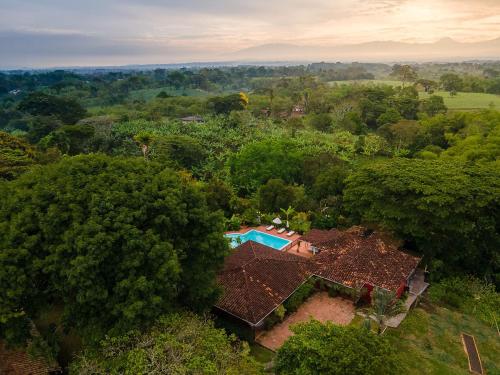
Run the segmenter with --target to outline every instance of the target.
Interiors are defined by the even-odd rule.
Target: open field
[[[442,91],[438,91],[433,94],[436,95],[443,96],[445,104],[449,109],[454,110],[466,110],[485,109],[490,108],[492,104],[496,109],[500,108],[500,95],[489,94],[485,93],[470,93],[460,92],[455,96],[450,96],[449,92]],[[428,97],[428,94],[421,92],[420,94],[420,98],[424,98]]]
[[[438,95],[443,97],[446,106],[451,110],[468,110],[487,109],[492,106],[497,109],[500,108],[500,95],[484,93],[478,93],[460,92],[455,96],[450,96],[449,92],[445,91],[437,91],[432,95]],[[331,85],[353,84],[366,85],[387,85],[395,87],[402,86],[402,82],[395,80],[350,80],[348,81],[332,81],[328,83]],[[420,92],[420,98],[423,99],[428,97],[429,95],[424,92]]]

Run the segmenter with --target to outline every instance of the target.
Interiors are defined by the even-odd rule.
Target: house
[[[8,348],[7,347],[4,342],[0,341],[0,374],[5,375],[39,375],[60,374],[62,369],[56,364],[49,364],[44,359],[38,358],[33,358],[25,351],[20,349]]]
[[[325,281],[359,291],[364,290],[364,298],[369,301],[372,289],[376,287],[395,292],[398,297],[408,288],[420,259],[399,250],[398,246],[376,232],[370,232],[361,227],[354,227],[347,230],[312,230],[299,240],[310,244],[315,254],[312,258],[301,257],[288,252],[280,251],[252,241],[246,242],[239,246],[226,258],[224,268],[218,275],[218,282],[224,292],[215,307],[250,326],[254,331],[262,328],[265,318],[284,302],[304,283],[312,276]]]
[[[358,289],[365,288],[369,294],[375,286],[395,293],[399,298],[408,286],[416,268],[421,259],[401,251],[392,243],[376,232],[370,232],[361,227],[354,227],[344,231],[334,230],[311,233],[305,238],[313,243],[318,254],[311,259],[315,275],[325,280],[342,285],[349,288]]]
[[[254,330],[261,328],[265,319],[269,315],[299,288],[311,275],[311,264],[308,259],[289,253],[277,250],[253,241],[248,241],[235,248],[231,254],[227,257],[222,271],[218,275],[217,280],[224,293],[214,307],[246,323]]]
[[[304,106],[300,105],[296,105],[292,108],[291,117],[303,117],[305,114],[305,110]]]
[[[181,118],[180,119],[181,122],[185,124],[194,123],[203,123],[204,121],[203,117],[196,115],[192,116],[188,116]]]

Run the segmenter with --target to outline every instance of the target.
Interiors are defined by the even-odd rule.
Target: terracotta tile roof
[[[236,248],[226,259],[224,267],[218,276],[218,283],[223,289],[223,294],[215,306],[235,316],[252,324],[257,324],[292,294],[311,274],[310,268],[311,263],[305,258],[271,248],[249,240]]]
[[[417,266],[421,259],[400,251],[394,244],[385,240],[377,233],[366,234],[365,228],[354,227],[346,231],[330,231],[331,237],[319,243],[320,252],[311,260],[314,264],[314,274],[349,287],[361,287],[366,283],[393,291],[397,290],[401,283],[406,280]]]
[[[5,375],[46,375],[56,373],[60,373],[59,367],[55,365],[51,366],[43,359],[33,358],[23,350],[15,349],[8,349],[3,342],[0,341],[0,374]]]
[[[313,229],[299,239],[303,241],[307,242],[316,247],[320,245],[324,242],[333,239],[337,235],[338,231],[337,229],[325,230],[315,229]]]

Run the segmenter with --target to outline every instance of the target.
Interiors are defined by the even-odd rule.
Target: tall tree
[[[174,314],[161,317],[151,330],[144,332],[135,332],[119,338],[109,339],[103,342],[100,348],[86,351],[71,365],[70,374],[86,375],[111,374],[149,374],[153,375],[174,374],[206,374],[210,375],[227,374],[236,374],[255,375],[264,373],[262,367],[249,354],[248,345],[240,343],[234,336],[228,337],[222,329],[216,329],[211,321],[189,314]]]
[[[49,309],[55,304],[63,307],[65,328],[74,328],[86,338],[100,338],[105,332],[119,333],[146,325],[162,314],[181,304],[196,310],[208,309],[218,296],[215,277],[227,251],[227,245],[223,238],[223,215],[210,212],[200,186],[155,163],[147,163],[139,159],[122,159],[96,155],[65,158],[61,162],[36,169],[11,182],[1,185],[0,218],[0,336],[5,336],[21,323],[26,317],[35,318],[45,309]]]
[[[9,180],[13,179],[26,171],[29,167],[35,163],[35,152],[31,145],[16,137],[4,132],[0,132],[0,180],[3,179]]]
[[[441,262],[443,269],[435,269],[436,276],[441,272],[451,272],[459,270],[487,276],[499,282],[500,263],[496,252],[500,244],[500,237],[497,230],[499,224],[500,170],[498,162],[467,164],[457,159],[439,160],[420,160],[403,158],[371,163],[360,168],[347,179],[347,185],[344,191],[344,204],[355,220],[378,223],[407,239],[426,256],[424,262],[433,264],[437,266],[436,259]]]
[[[394,351],[384,337],[378,336],[365,329],[352,327],[341,327],[329,322],[325,324],[313,320],[307,323],[302,323],[292,326],[293,334],[277,352],[276,364],[275,369],[277,374],[288,375],[309,375],[318,374],[341,375],[349,374],[354,375],[398,374],[398,368]]]

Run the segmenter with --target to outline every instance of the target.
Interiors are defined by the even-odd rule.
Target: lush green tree
[[[444,105],[444,101],[443,97],[435,95],[431,95],[428,99],[422,101],[421,104],[421,110],[430,116],[434,116],[440,113],[445,113],[447,112],[447,108],[445,104]]]
[[[347,185],[344,191],[344,205],[356,220],[378,223],[387,228],[395,231],[415,245],[426,257],[426,264],[435,258],[444,262],[443,272],[462,270],[494,278],[498,277],[500,266],[497,251],[500,241],[497,229],[499,224],[500,170],[498,162],[467,165],[455,159],[445,160],[418,160],[396,159],[371,163],[360,168],[347,179]]]
[[[290,375],[306,375],[321,374],[342,375],[346,374],[361,375],[398,374],[398,367],[394,351],[384,337],[378,336],[363,328],[337,326],[330,322],[323,324],[314,320],[307,323],[302,323],[291,327],[294,333],[277,352],[275,369],[277,374]]]
[[[398,78],[398,79],[402,81],[404,87],[407,82],[411,82],[415,81],[418,77],[418,75],[414,67],[405,64],[405,65],[396,64],[392,67],[392,71],[391,75]]]
[[[211,210],[222,210],[227,218],[232,215],[232,204],[235,197],[234,193],[230,185],[221,180],[216,178],[211,178],[205,186],[204,190],[205,190],[207,197],[207,204]]]
[[[41,139],[39,145],[41,148],[46,149],[53,147],[57,147],[61,152],[74,155],[88,151],[88,144],[95,132],[94,127],[87,125],[65,125]]]
[[[343,189],[345,185],[345,180],[348,175],[348,170],[345,166],[341,165],[332,165],[320,173],[317,177],[312,188],[312,194],[315,199],[319,201],[326,198],[330,197],[341,196]]]
[[[23,173],[31,166],[35,163],[35,151],[29,144],[18,138],[4,132],[0,132],[0,180],[2,179],[11,180]]]
[[[172,374],[211,374],[216,375],[259,374],[263,373],[262,368],[249,354],[248,344],[239,342],[233,335],[228,337],[222,329],[216,329],[212,321],[190,314],[185,313],[162,316],[152,329],[146,332],[133,332],[127,335],[105,340],[97,350],[87,350],[70,366],[70,374],[86,375],[123,374],[149,374],[153,375]]]
[[[454,73],[445,73],[447,74],[443,74],[440,78],[440,82],[444,90],[451,92],[456,92],[461,90],[463,85],[463,82],[459,75],[458,75]]]
[[[60,129],[63,125],[61,121],[57,118],[53,116],[35,116],[31,121],[29,126],[29,130],[26,137],[31,143],[37,143],[43,138],[51,133]]]
[[[262,185],[258,191],[259,208],[264,212],[275,213],[280,212],[280,209],[294,205],[297,198],[297,188],[285,184],[284,180],[278,179],[270,179],[266,184]]]
[[[151,145],[152,159],[172,166],[178,168],[192,169],[200,165],[206,154],[205,150],[197,140],[191,137],[183,135],[171,135],[169,136],[156,137]]]
[[[54,116],[61,120],[64,123],[69,125],[74,124],[86,116],[86,110],[75,100],[68,98],[50,95],[40,92],[35,92],[30,94],[21,101],[18,106],[19,110],[26,112],[34,116]]]
[[[208,106],[217,114],[228,114],[232,111],[237,111],[245,109],[248,102],[248,98],[245,94],[242,93],[238,94],[233,94],[223,97],[214,97],[208,100]]]
[[[322,113],[320,114],[316,114],[311,116],[309,120],[311,126],[315,129],[323,132],[327,132],[331,131],[332,124],[332,120],[329,114],[327,113]]]
[[[0,218],[0,336],[4,335],[26,317],[35,319],[44,310],[56,305],[63,307],[63,320],[65,328],[75,328],[85,339],[97,338],[106,332],[118,333],[146,325],[180,303],[197,310],[208,309],[219,295],[214,276],[222,263],[228,247],[223,237],[223,215],[209,212],[205,196],[198,184],[152,162],[147,163],[140,159],[125,159],[94,155],[65,158],[59,163],[37,168],[15,180],[1,185]]]
[[[298,182],[300,177],[301,165],[303,157],[301,152],[298,148],[295,143],[285,139],[269,139],[261,141],[250,143],[246,145],[236,154],[231,157],[229,161],[229,165],[232,183],[241,191],[247,193],[256,191],[261,185],[266,183],[270,178],[280,178],[288,184]]]
[[[377,124],[378,126],[382,126],[388,124],[393,124],[398,122],[402,118],[401,115],[397,109],[393,108],[388,108],[386,112],[380,115],[377,120]]]
[[[375,287],[371,293],[372,303],[367,319],[374,319],[377,324],[378,333],[381,334],[386,327],[386,323],[389,318],[406,311],[401,301],[397,299],[396,293],[381,288]]]
[[[431,93],[434,89],[438,87],[438,83],[435,81],[427,79],[420,79],[416,81],[416,85],[417,84],[421,85],[426,93]]]

